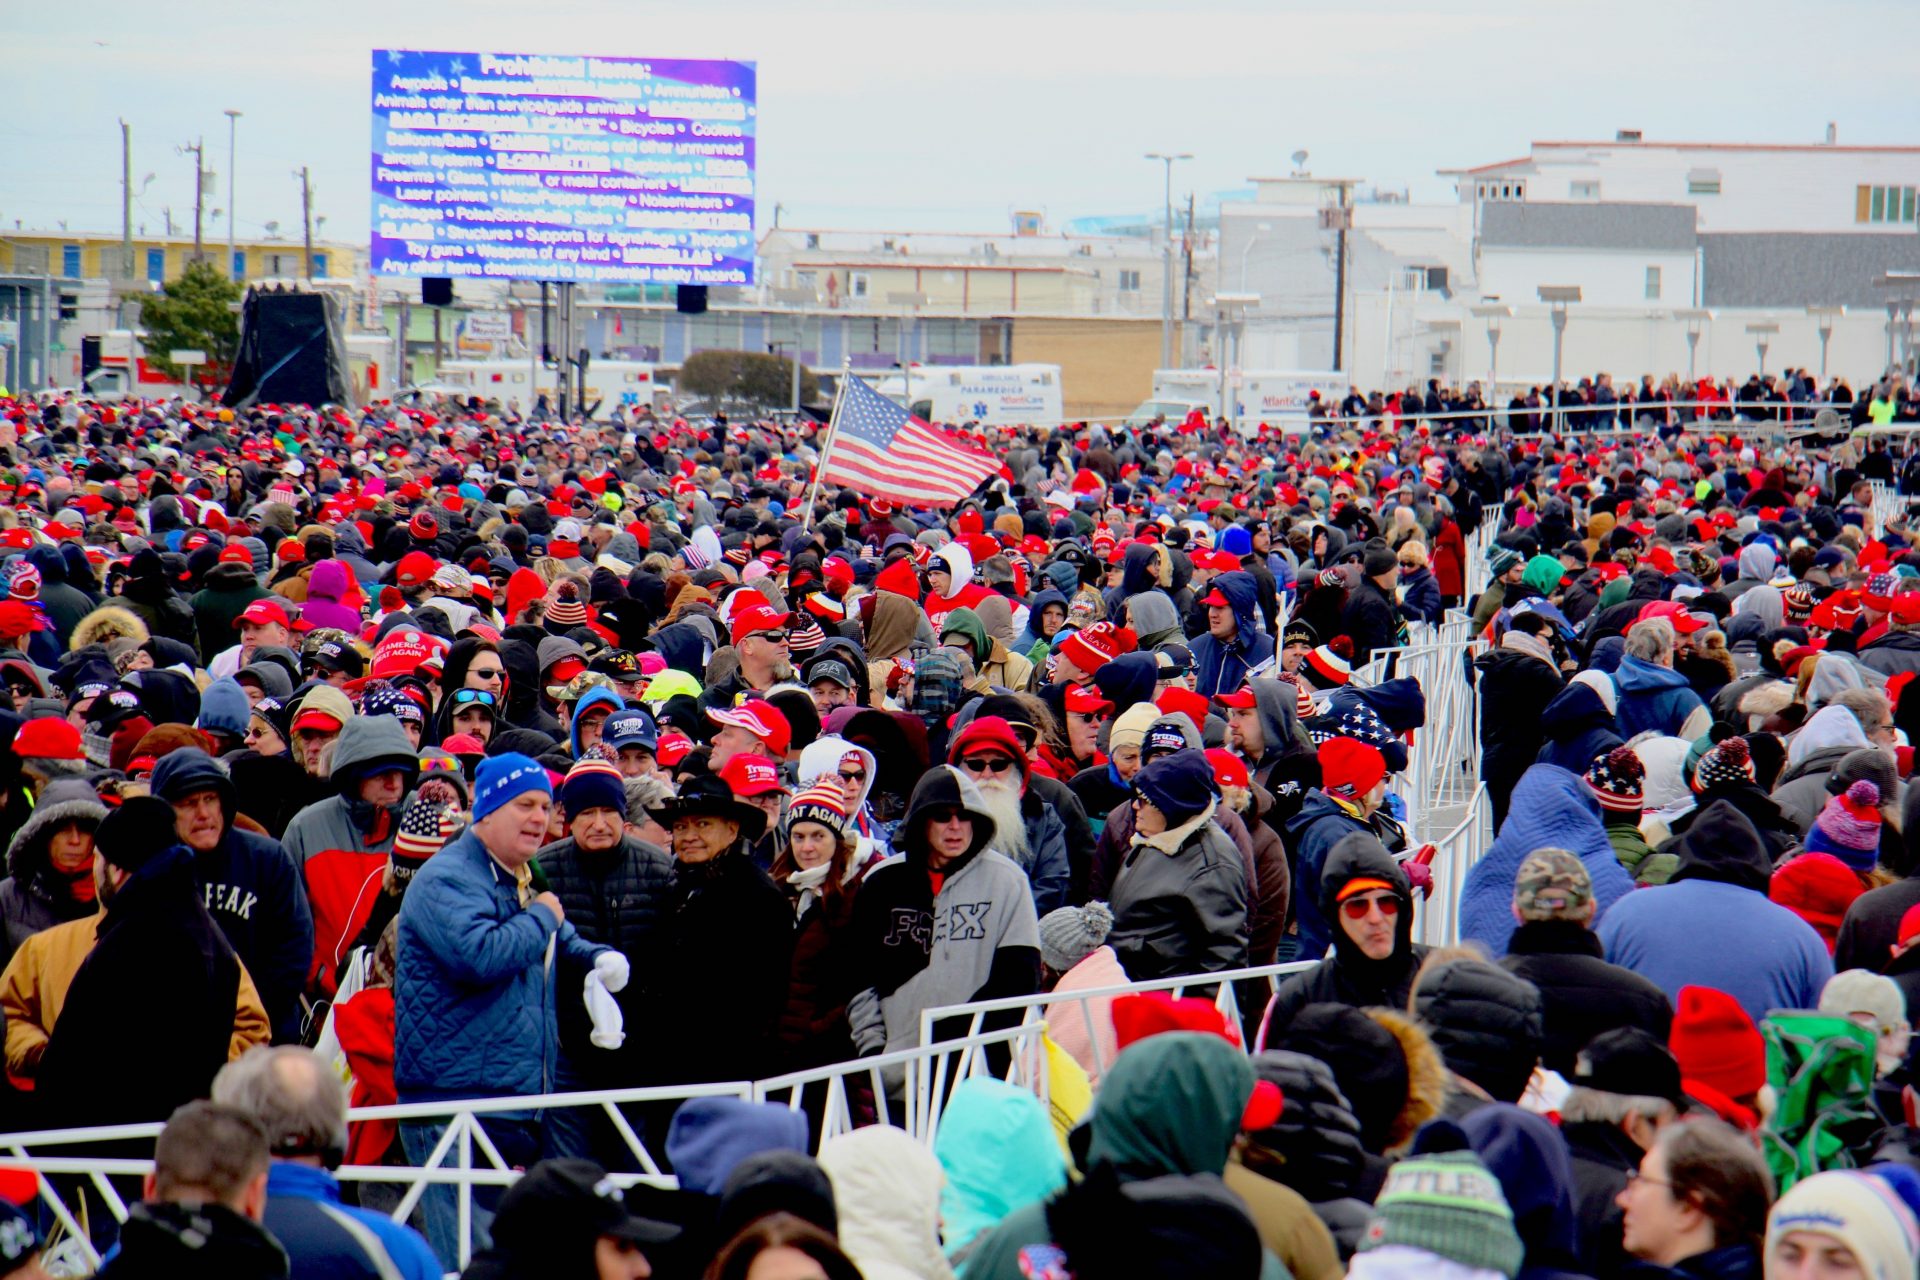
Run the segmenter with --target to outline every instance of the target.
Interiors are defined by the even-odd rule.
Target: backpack
[[[1884,1124],[1871,1105],[1876,1049],[1873,1032],[1849,1020],[1808,1011],[1783,1010],[1770,1013],[1760,1024],[1766,1048],[1768,1082],[1777,1096],[1776,1109],[1762,1130],[1763,1152],[1782,1195],[1800,1180],[1824,1171],[1859,1167],[1865,1160],[1865,1151]]]

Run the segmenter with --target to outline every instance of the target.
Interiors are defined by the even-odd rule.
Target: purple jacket
[[[363,621],[358,611],[342,605],[339,600],[352,584],[352,576],[346,567],[336,560],[323,560],[315,564],[310,575],[307,600],[302,611],[302,619],[317,628],[338,628],[356,635]]]

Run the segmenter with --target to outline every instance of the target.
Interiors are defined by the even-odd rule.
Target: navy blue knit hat
[[[1170,827],[1180,825],[1203,811],[1218,794],[1211,767],[1202,751],[1187,748],[1157,759],[1141,770],[1134,780],[1135,789],[1164,814]]]

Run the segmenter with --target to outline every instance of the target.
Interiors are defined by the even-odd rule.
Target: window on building
[[[232,259],[232,275],[234,279],[246,279],[246,251],[235,250]]]
[[[62,275],[71,278],[79,278],[82,273],[82,253],[80,245],[63,245],[62,254]]]
[[[1649,265],[1645,269],[1645,275],[1644,296],[1646,300],[1657,300],[1661,299],[1662,283],[1662,269],[1658,266]]]
[[[820,238],[818,233],[807,233],[805,239],[805,248],[812,250],[817,250],[820,246]]]
[[[1141,272],[1136,269],[1122,269],[1118,271],[1119,290],[1126,292],[1138,292],[1141,288]]]
[[[1916,187],[1859,186],[1856,190],[1856,222],[1891,223],[1914,222],[1916,215]]]
[[[63,323],[71,322],[78,319],[79,303],[78,295],[62,293],[59,299],[59,320]]]
[[[153,283],[163,283],[165,278],[165,249],[149,249],[146,254],[146,278]]]
[[[1570,198],[1574,200],[1598,200],[1600,196],[1600,183],[1596,180],[1588,181],[1574,181],[1570,183]]]
[[[851,298],[862,299],[870,297],[870,278],[868,274],[863,272],[854,272],[849,275],[848,293]]]
[[[1687,188],[1689,195],[1721,195],[1721,174],[1714,170],[1695,170],[1688,173]]]
[[[312,257],[314,277],[323,278],[327,276],[328,256],[323,252],[315,252]]]
[[[817,273],[812,271],[797,271],[795,275],[795,287],[802,290],[813,292],[817,292],[818,286],[818,280]]]

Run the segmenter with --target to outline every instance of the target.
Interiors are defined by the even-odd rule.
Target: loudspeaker
[[[260,401],[314,404],[351,403],[347,353],[339,315],[330,297],[322,293],[265,292],[255,289],[248,294],[243,307],[239,348],[223,402],[230,407],[244,407]]]
[[[454,300],[452,279],[425,277],[421,279],[422,295],[422,304],[430,306],[450,306]]]
[[[708,287],[704,285],[681,285],[677,287],[676,304],[677,311],[682,314],[694,315],[706,313],[708,307]]]

